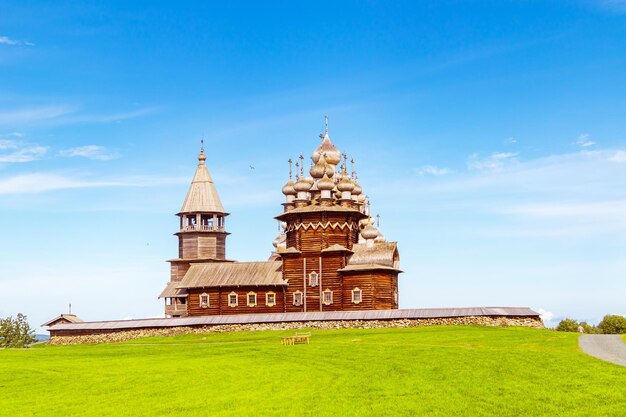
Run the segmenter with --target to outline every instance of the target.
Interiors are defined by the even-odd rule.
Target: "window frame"
[[[303,292],[299,290],[297,290],[292,294],[293,304],[295,306],[299,306],[303,305]],[[296,301],[296,296],[300,297],[299,298],[299,302]]]
[[[320,286],[319,285],[319,273],[315,272],[317,271],[313,271],[308,274],[309,281],[309,286],[314,287]]]
[[[201,308],[209,308],[210,306],[210,298],[208,293],[205,292],[199,295],[199,304]],[[203,302],[203,298],[206,297],[206,303]]]
[[[271,307],[275,306],[276,304],[276,293],[272,291],[270,291],[265,293],[265,297],[266,303],[265,301],[266,306]],[[268,298],[270,296],[274,297],[273,298],[273,302],[270,302]]]
[[[257,294],[256,292],[251,291],[247,293],[246,298],[246,303],[248,307],[255,307],[257,304],[258,299]],[[250,297],[252,296],[254,297],[254,301],[252,304],[250,301]]]
[[[238,293],[231,291],[228,295],[228,306],[231,307],[238,307]],[[235,301],[233,304],[231,301],[231,297],[233,296],[235,297]]]
[[[332,305],[333,303],[333,291],[328,288],[322,292],[322,304],[325,305]],[[329,299],[327,302],[326,297],[328,295],[329,295]]]
[[[362,290],[358,287],[356,287],[351,290],[352,296],[352,303],[355,304],[359,304],[363,302],[363,295]],[[358,301],[355,297],[355,294],[357,293],[359,294]]]

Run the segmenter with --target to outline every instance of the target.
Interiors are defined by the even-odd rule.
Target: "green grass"
[[[40,346],[32,349],[0,351],[0,416],[154,416],[325,415],[342,416],[365,415],[444,416],[626,416],[626,368],[585,356],[577,347],[577,334],[520,328],[428,327],[429,328],[313,331],[310,345],[280,346],[280,337],[294,332],[263,332],[187,335],[169,338],[149,338],[116,344],[70,346]]]

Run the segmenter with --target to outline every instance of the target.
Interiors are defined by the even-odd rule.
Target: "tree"
[[[560,321],[556,328],[557,331],[572,332],[577,332],[578,330],[579,323],[575,320],[573,319],[567,318]]]
[[[598,327],[602,332],[606,334],[626,334],[626,317],[621,316],[617,315],[606,315],[603,319],[598,325]]]
[[[19,312],[14,320],[12,316],[4,319],[0,319],[0,347],[17,348],[22,348],[26,347],[30,344],[36,342],[34,335],[34,331],[27,322],[27,317]]]

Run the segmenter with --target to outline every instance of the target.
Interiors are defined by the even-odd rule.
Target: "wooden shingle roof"
[[[204,162],[205,158],[203,150],[199,157],[199,163],[181,210],[179,214],[203,212],[216,213],[225,213],[224,209],[210,174]]]
[[[73,314],[64,313],[66,314],[61,314],[53,319],[41,325],[43,327],[52,326],[59,323],[81,323],[84,321],[75,315]]]
[[[186,290],[177,288],[180,282],[170,281],[160,295],[159,298],[187,297],[188,295]]]
[[[397,248],[397,242],[375,242],[373,247],[369,248],[366,244],[357,244],[353,245],[353,254],[348,263],[348,266],[371,264],[375,264],[390,267],[394,267],[394,258]]]
[[[220,287],[233,286],[242,286],[287,285],[287,282],[282,279],[282,262],[270,261],[264,262],[239,262],[217,263],[206,263],[192,264],[182,280],[175,288],[186,288]]]

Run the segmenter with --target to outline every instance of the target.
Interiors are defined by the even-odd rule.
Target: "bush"
[[[608,334],[626,334],[626,317],[621,316],[617,315],[606,315],[603,319],[599,324],[598,327],[603,333]]]
[[[576,320],[567,318],[565,319],[560,321],[557,327],[556,328],[557,331],[572,332],[578,332],[578,328],[579,324]]]
[[[36,342],[34,335],[34,330],[31,329],[26,319],[27,317],[20,312],[15,319],[11,317],[0,319],[0,347],[17,348],[22,348],[26,347],[30,344]]]

